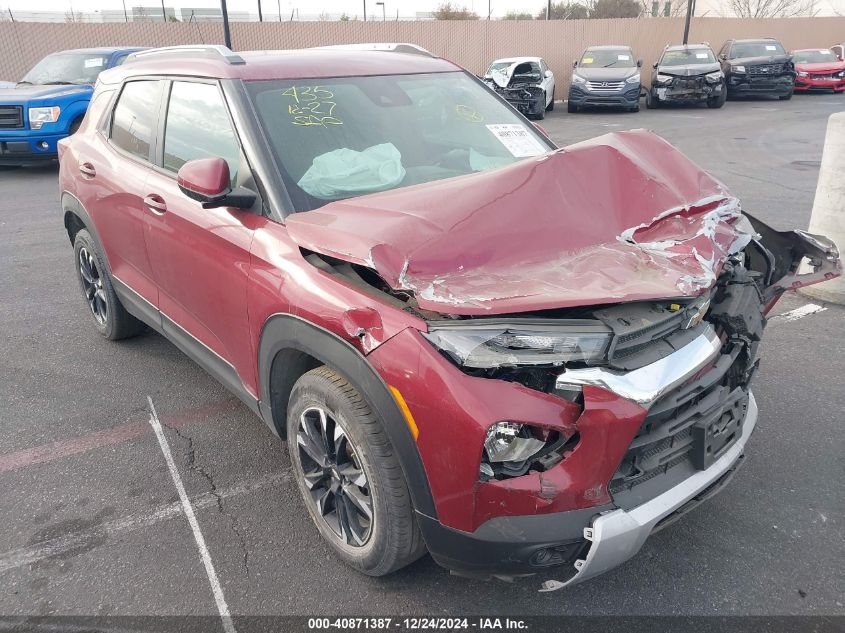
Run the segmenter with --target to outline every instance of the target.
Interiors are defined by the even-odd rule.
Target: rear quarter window
[[[111,142],[117,147],[146,161],[150,161],[150,149],[154,134],[160,94],[160,82],[155,79],[127,82],[118,98],[113,114],[110,135]]]

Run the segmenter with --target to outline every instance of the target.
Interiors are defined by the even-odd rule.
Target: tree
[[[813,16],[817,15],[816,0],[725,0],[725,5],[729,11],[738,17],[747,18],[799,17],[804,16]]]
[[[641,4],[636,0],[595,0],[591,8],[589,17],[595,19],[622,18],[634,18],[639,17],[641,10]],[[743,2],[748,0],[739,0]],[[732,2],[736,0],[728,0]]]
[[[668,17],[685,17],[688,5],[687,0],[656,0],[658,5],[656,16],[662,16],[666,17],[666,5],[668,1],[669,6]],[[653,10],[654,0],[640,0],[641,16],[649,16],[653,15]]]
[[[590,11],[587,6],[579,2],[557,2],[551,4],[551,12],[550,19],[585,19],[590,17]],[[546,8],[544,8],[537,14],[537,19],[546,19]]]
[[[469,10],[464,6],[453,5],[451,2],[444,2],[439,5],[437,9],[432,14],[433,18],[439,20],[479,20],[479,15]]]
[[[503,19],[508,20],[533,20],[534,16],[527,12],[508,11]]]

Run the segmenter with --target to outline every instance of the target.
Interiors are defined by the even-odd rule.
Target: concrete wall
[[[459,21],[315,22],[243,22],[231,24],[233,45],[236,50],[301,48],[320,45],[362,42],[410,42],[418,44],[479,74],[494,58],[516,55],[540,55],[548,61],[558,80],[558,98],[565,96],[573,61],[588,44],[628,44],[643,59],[646,78],[651,65],[665,45],[680,42],[683,31],[683,18],[646,18],[642,19],[540,21]],[[81,23],[56,24],[0,22],[0,80],[17,80],[45,54],[58,50],[91,46],[114,45],[160,46],[177,44],[222,43],[222,24],[213,22],[187,23],[140,22],[95,24]],[[777,36],[787,48],[826,47],[845,40],[845,17],[766,19],[696,18],[692,23],[690,42],[708,41],[716,51],[727,38]]]

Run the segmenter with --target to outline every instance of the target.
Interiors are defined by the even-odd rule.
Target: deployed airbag
[[[383,143],[360,151],[344,148],[333,150],[315,157],[311,166],[298,182],[299,187],[311,196],[326,200],[334,200],[367,193],[382,191],[395,187],[404,179],[406,173],[401,161],[401,154],[392,143]]]

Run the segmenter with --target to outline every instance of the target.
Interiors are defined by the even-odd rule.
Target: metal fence
[[[329,22],[234,22],[231,26],[233,46],[238,50],[301,48],[332,44],[367,42],[410,42],[418,44],[477,73],[481,73],[494,58],[518,55],[544,56],[556,75],[558,86],[557,98],[565,96],[573,61],[586,46],[596,44],[630,44],[648,69],[665,45],[680,42],[683,31],[683,18],[640,18],[636,19],[530,21],[443,21]],[[223,43],[222,23],[213,22],[140,22],[95,24],[81,23],[54,24],[46,23],[0,22],[0,80],[17,80],[44,55],[57,50],[110,45],[158,46],[180,44]],[[717,50],[726,39],[740,37],[778,37],[787,48],[826,47],[845,41],[845,17],[766,19],[694,18],[689,41],[698,42],[707,41]]]

